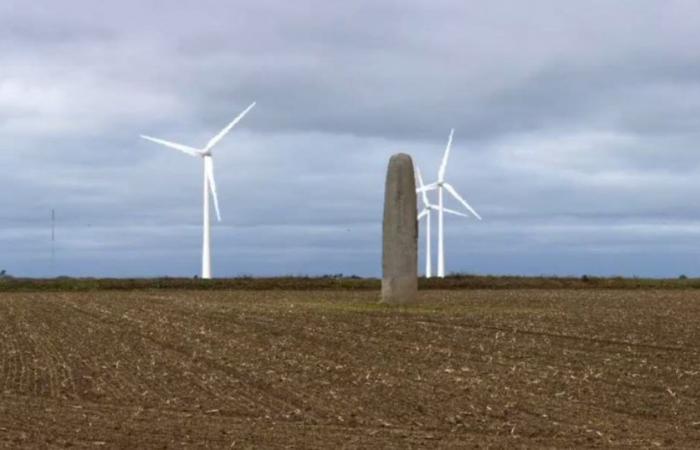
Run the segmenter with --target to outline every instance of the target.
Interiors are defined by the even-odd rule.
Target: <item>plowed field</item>
[[[376,292],[196,291],[158,291],[0,294],[0,447],[178,448],[183,447],[248,448],[462,448],[466,446],[629,446],[633,447],[672,446],[700,448],[700,291],[487,290],[481,291],[422,291],[420,306],[396,309],[376,305]]]

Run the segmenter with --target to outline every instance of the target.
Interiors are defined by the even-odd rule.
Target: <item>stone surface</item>
[[[400,153],[392,156],[390,160],[386,178],[384,212],[383,220],[382,303],[402,305],[414,303],[417,299],[417,242],[418,234],[416,193],[414,172],[412,160],[409,155]]]

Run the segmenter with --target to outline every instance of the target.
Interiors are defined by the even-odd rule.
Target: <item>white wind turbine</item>
[[[419,167],[416,164],[416,171],[418,182],[418,187],[417,191],[422,194],[422,198],[423,208],[418,215],[419,222],[424,216],[426,219],[426,224],[425,239],[426,243],[425,258],[426,267],[425,268],[425,274],[426,278],[430,278],[432,275],[432,258],[431,241],[432,237],[431,230],[431,215],[432,211],[438,211],[438,207],[430,203],[427,193],[427,191],[422,188],[425,186],[423,181]],[[447,208],[443,208],[444,212],[464,217],[468,217],[467,215]]]
[[[462,197],[453,186],[445,181],[445,173],[454,133],[454,128],[450,133],[448,141],[438,173],[438,178],[436,182],[417,188],[417,192],[425,192],[438,189],[438,204],[437,208],[438,214],[438,277],[444,278],[445,274],[444,249],[444,240],[443,213],[448,211],[444,208],[443,193],[443,189],[447,191],[478,219],[482,219],[479,215]]]
[[[204,279],[211,279],[210,223],[209,193],[211,193],[218,222],[221,221],[216,188],[212,155],[212,150],[235,125],[257,104],[253,102],[229,124],[215,136],[209,140],[205,147],[200,149],[144,135],[141,135],[142,138],[180,151],[194,157],[201,157],[203,161],[204,172],[203,193],[203,237],[202,260],[202,272],[201,277]]]

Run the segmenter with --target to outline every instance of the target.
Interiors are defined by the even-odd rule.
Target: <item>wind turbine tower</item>
[[[432,275],[432,258],[431,241],[432,237],[431,228],[431,213],[434,207],[429,201],[427,191],[421,190],[424,186],[424,184],[419,167],[416,164],[416,174],[418,182],[418,191],[420,192],[423,205],[423,210],[418,215],[418,222],[425,216],[426,220],[425,239],[426,243],[425,258],[425,277],[429,279]]]
[[[431,278],[432,274],[432,255],[431,242],[432,238],[431,225],[431,215],[432,211],[439,211],[440,209],[429,201],[427,190],[422,189],[425,185],[419,168],[416,164],[416,170],[418,185],[417,191],[423,195],[421,195],[423,206],[423,208],[418,215],[419,222],[424,217],[426,218],[425,241],[426,241],[425,258],[425,274],[426,278]],[[446,213],[464,217],[468,217],[466,214],[446,208],[441,209]]]
[[[144,135],[141,135],[142,138],[182,152],[190,156],[197,157],[201,157],[203,161],[203,218],[202,267],[201,278],[208,279],[212,278],[211,265],[210,213],[209,195],[211,195],[213,202],[217,220],[221,222],[221,217],[218,202],[216,185],[214,175],[214,169],[212,156],[212,150],[235,125],[257,104],[253,102],[229,124],[215,136],[201,149],[188,146]]]

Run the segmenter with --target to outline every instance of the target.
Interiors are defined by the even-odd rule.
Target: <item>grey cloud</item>
[[[53,207],[60,213],[61,272],[85,275],[194,274],[198,265],[201,188],[200,162],[137,139],[142,132],[198,146],[254,99],[259,105],[216,150],[216,171],[225,222],[215,227],[215,268],[219,274],[276,274],[338,272],[376,275],[384,172],[389,155],[399,150],[411,153],[429,179],[434,177],[450,127],[458,130],[447,176],[486,219],[482,222],[449,220],[448,269],[485,273],[609,273],[671,275],[676,271],[692,272],[698,210],[693,194],[699,187],[700,66],[696,47],[700,34],[696,21],[700,7],[685,1],[495,2],[360,1],[343,4],[318,0],[290,3],[271,0],[231,3],[212,1],[95,3],[86,1],[24,2],[9,0],[0,6],[0,65],[0,164],[4,185],[0,198],[0,266],[16,273],[47,274],[47,212]]]

